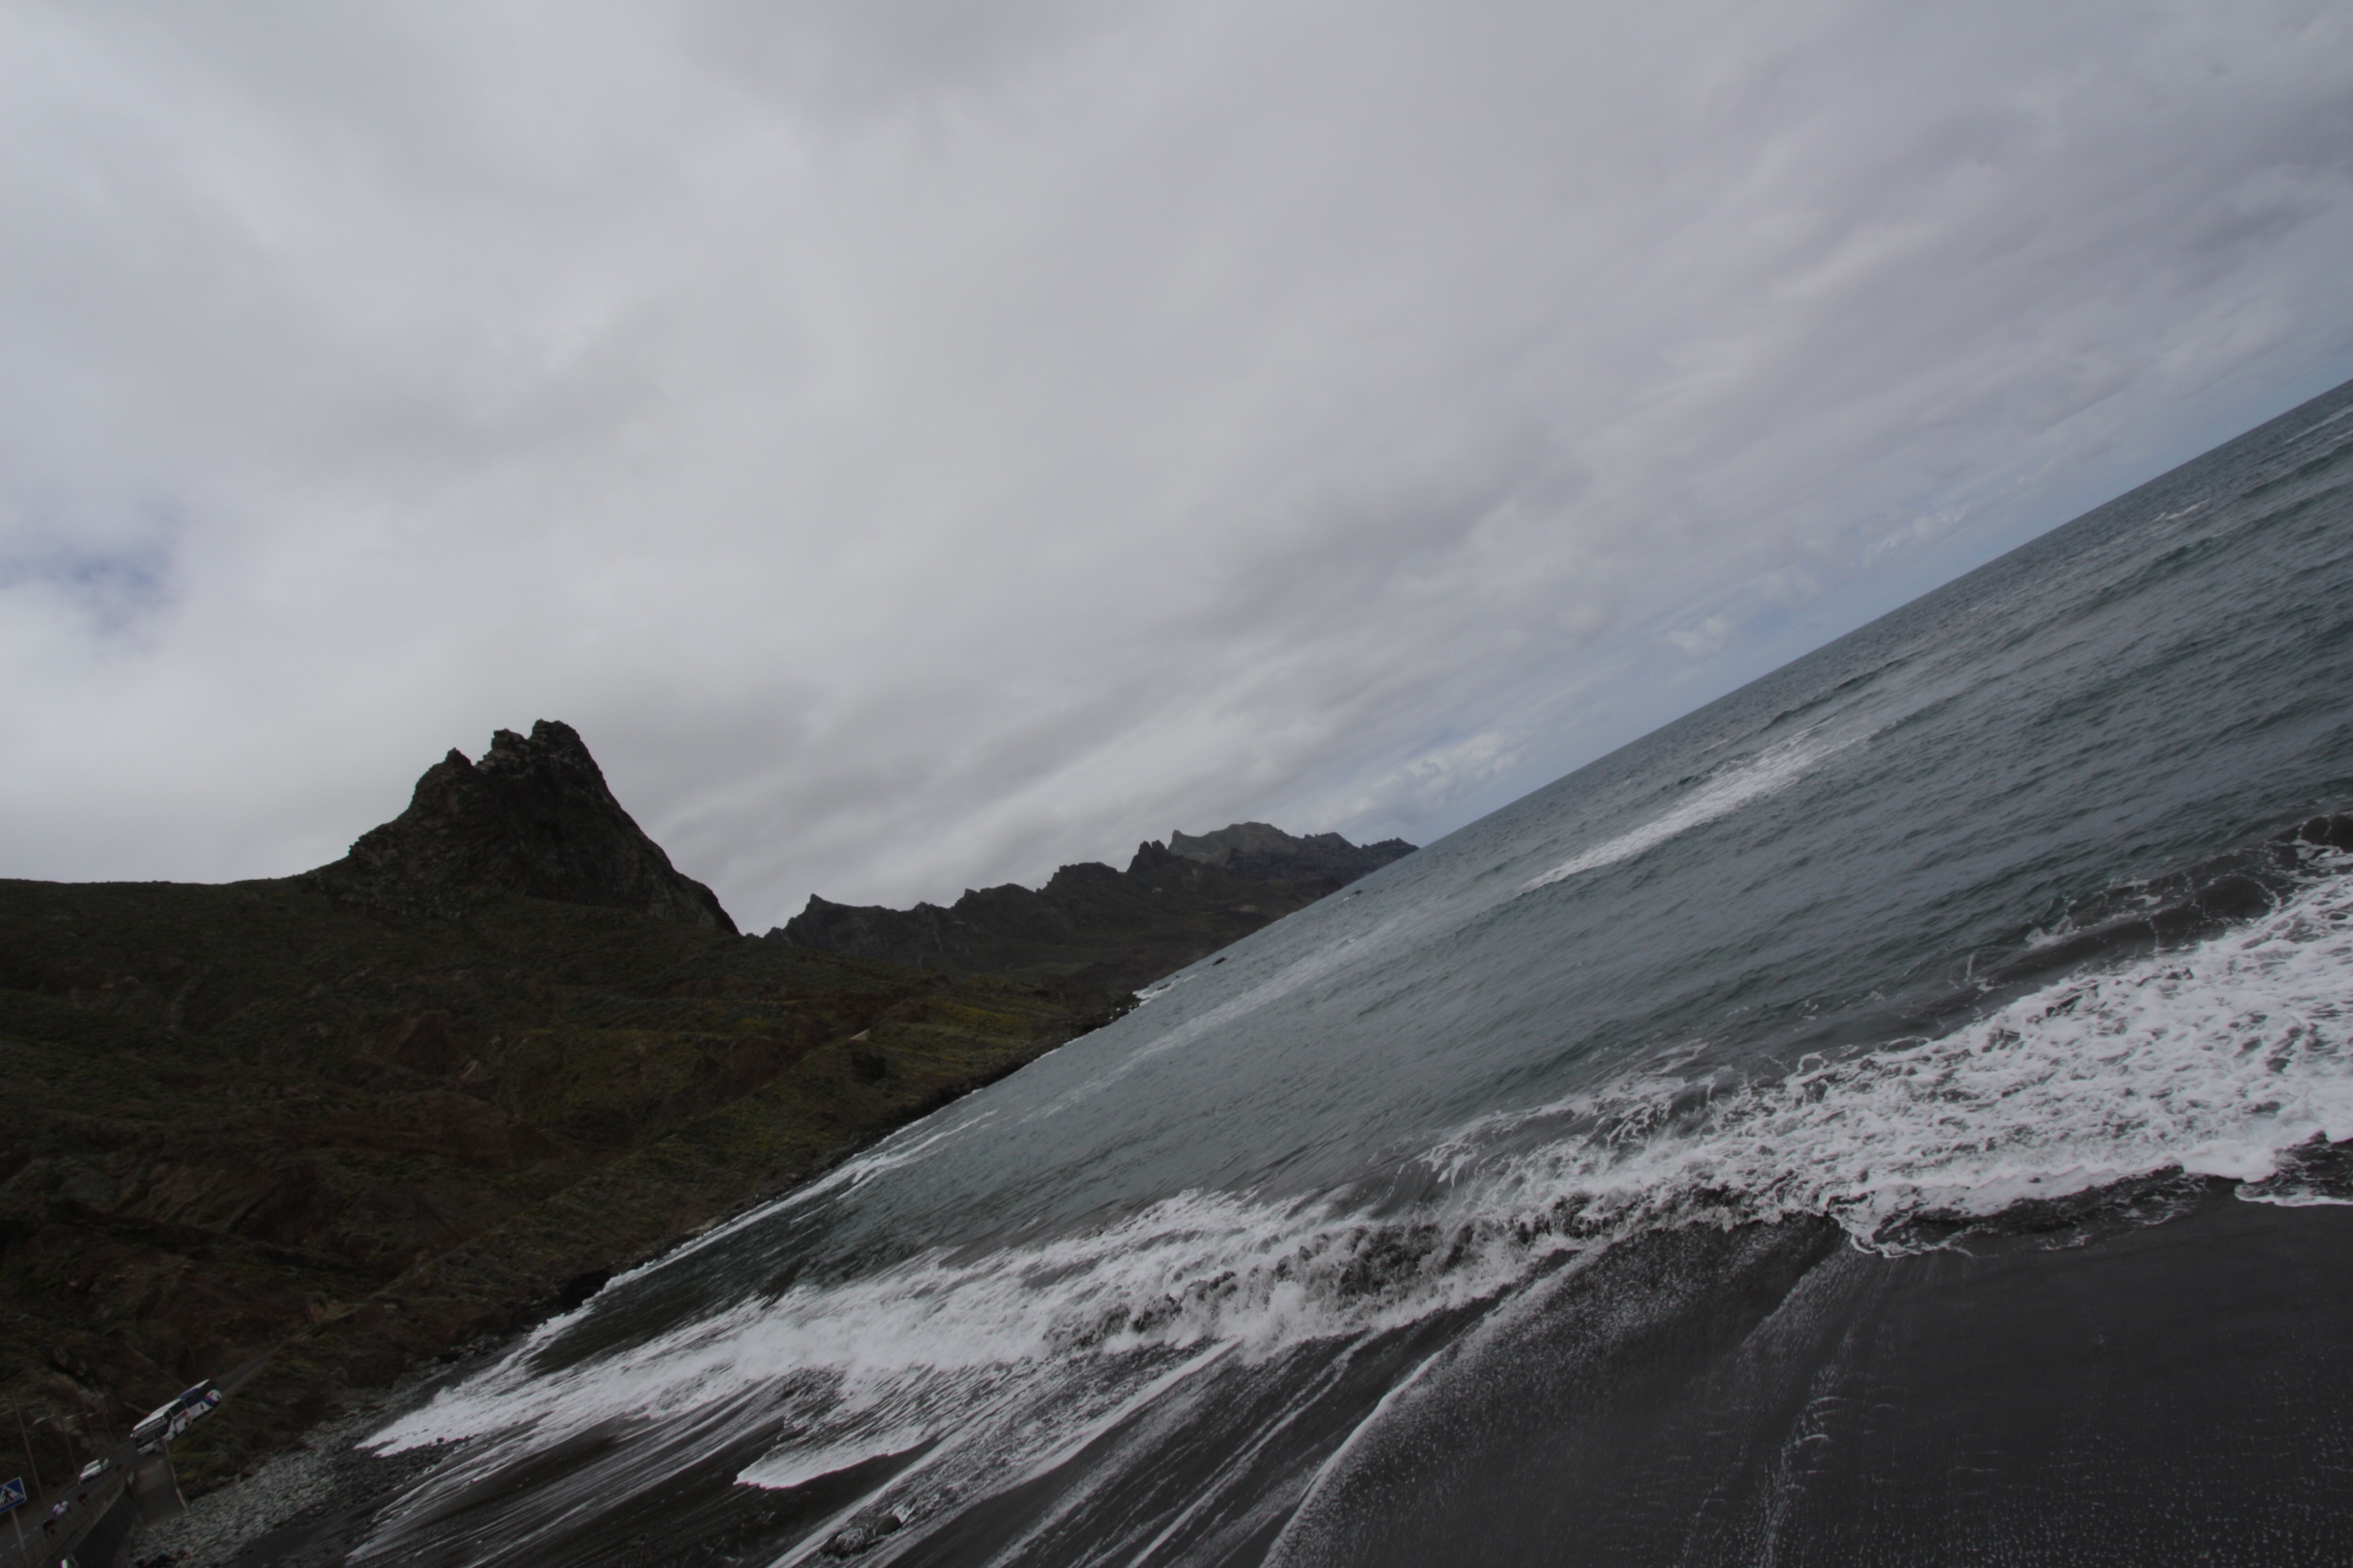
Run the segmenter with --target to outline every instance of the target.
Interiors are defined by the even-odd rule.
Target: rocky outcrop
[[[1263,823],[1235,824],[1215,832],[1195,837],[1173,830],[1166,848],[1176,856],[1224,869],[1241,877],[1259,881],[1329,879],[1342,886],[1411,853],[1417,846],[1396,838],[1359,847],[1337,832],[1297,838]]]
[[[501,728],[478,764],[455,749],[419,779],[408,807],[400,816],[360,836],[344,858],[311,874],[325,889],[357,903],[385,910],[449,913],[484,892],[518,893],[556,902],[629,910],[679,923],[734,934],[737,928],[708,887],[679,872],[616,799],[578,733],[569,725],[541,719],[527,737]]]
[[[1205,836],[1173,834],[1169,844],[1143,842],[1125,872],[1096,861],[1064,866],[1039,890],[1010,884],[968,891],[950,907],[922,903],[908,910],[837,904],[813,895],[803,911],[768,936],[797,947],[954,973],[1064,980],[1108,1002],[1208,954],[1413,851],[1401,839],[1359,848],[1336,833],[1299,839],[1262,824],[1239,824]]]

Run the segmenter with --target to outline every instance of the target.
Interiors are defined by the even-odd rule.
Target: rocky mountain
[[[1247,880],[1266,882],[1328,880],[1340,887],[1409,854],[1417,847],[1398,838],[1359,847],[1336,832],[1298,838],[1262,823],[1235,824],[1212,833],[1195,837],[1172,831],[1166,847],[1173,856],[1225,870]]]
[[[1110,1003],[1413,851],[1414,846],[1395,839],[1360,848],[1336,833],[1298,839],[1264,824],[1244,823],[1199,837],[1173,832],[1167,844],[1144,841],[1124,872],[1096,861],[1064,866],[1039,890],[1010,884],[966,892],[950,907],[922,903],[908,910],[837,904],[812,895],[806,908],[768,937],[804,949],[952,973],[1065,981]]]
[[[310,875],[328,892],[383,910],[448,913],[487,893],[500,892],[625,910],[732,935],[737,928],[708,887],[679,872],[616,799],[578,733],[568,724],[540,720],[527,737],[501,728],[478,764],[455,748],[419,779],[407,810],[358,839],[344,858]]]
[[[503,731],[478,763],[454,753],[421,778],[409,808],[331,866],[299,876],[219,886],[0,882],[0,1377],[34,1444],[0,1421],[0,1475],[59,1476],[174,1391],[283,1341],[273,1365],[174,1451],[191,1490],[230,1474],[418,1362],[576,1300],[609,1272],[818,1171],[849,1150],[1092,1027],[1100,1000],[1071,984],[919,972],[738,936],[708,889],[679,872],[615,800],[576,732],[544,722],[528,738]]]
[[[743,938],[708,888],[680,872],[620,806],[576,731],[543,720],[526,736],[501,730],[477,762],[454,750],[419,779],[408,807],[330,865],[295,877],[224,885],[0,883],[0,1383],[25,1424],[0,1423],[0,1474],[64,1474],[174,1391],[279,1345],[275,1362],[174,1450],[191,1491],[229,1476],[415,1365],[584,1298],[609,1272],[814,1174],[857,1146],[1102,1022],[1126,993],[1406,852],[1246,824],[1142,846],[1128,868],[1065,866],[1044,889],[985,888],[946,909],[850,910],[817,900],[772,940]]]

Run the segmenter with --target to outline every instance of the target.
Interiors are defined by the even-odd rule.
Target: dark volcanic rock
[[[1272,881],[1326,878],[1344,885],[1411,853],[1417,847],[1398,838],[1359,847],[1336,832],[1297,838],[1263,823],[1235,824],[1210,834],[1195,836],[1172,831],[1167,851],[1179,857],[1219,867],[1250,880]]]
[[[968,891],[950,908],[923,903],[909,910],[841,905],[812,896],[805,910],[769,936],[802,948],[962,974],[984,973],[1072,983],[1084,994],[1109,1000],[1162,977],[1403,856],[1416,847],[1397,839],[1360,848],[1336,833],[1299,839],[1262,824],[1239,824],[1209,835],[1172,834],[1170,844],[1144,842],[1124,872],[1096,861],[1064,866],[1039,890],[1010,885]]]
[[[479,764],[454,749],[420,778],[407,810],[356,840],[345,858],[311,874],[330,890],[379,907],[444,911],[473,894],[489,891],[517,893],[558,902],[624,909],[732,935],[737,929],[709,888],[680,873],[616,801],[577,732],[564,723],[540,720],[528,737],[499,729]]]

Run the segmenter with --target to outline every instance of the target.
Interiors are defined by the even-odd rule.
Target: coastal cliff
[[[174,1451],[192,1493],[232,1476],[418,1365],[582,1301],[613,1272],[821,1171],[854,1149],[1105,1021],[1127,992],[1405,852],[1246,825],[1142,847],[1128,869],[1066,867],[1045,890],[989,888],[945,911],[848,910],[818,901],[775,939],[744,938],[709,888],[680,872],[616,801],[577,731],[545,720],[525,735],[502,729],[477,762],[454,750],[420,778],[408,808],[330,865],[292,877],[222,885],[0,883],[0,1366],[32,1444],[0,1427],[0,1474],[64,1474],[178,1388],[280,1345],[273,1365]]]
[[[741,937],[710,889],[680,872],[619,806],[575,731],[543,721],[527,737],[502,730],[478,763],[454,753],[420,778],[409,808],[316,872],[226,885],[0,883],[0,1365],[33,1443],[0,1430],[0,1474],[63,1474],[173,1391],[282,1342],[276,1363],[176,1453],[191,1491],[226,1477],[422,1360],[574,1303],[604,1277],[1089,1028],[1095,1014],[1069,987],[921,973]]]

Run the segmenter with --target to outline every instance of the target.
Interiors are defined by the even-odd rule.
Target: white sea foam
[[[2298,1144],[2353,1137],[2353,857],[2332,857],[2335,873],[2303,887],[2269,915],[2187,950],[2056,983],[1951,1033],[1833,1061],[1809,1061],[1774,1080],[1710,1087],[1655,1073],[1593,1095],[1468,1124],[1421,1157],[1446,1193],[1416,1214],[1376,1220],[1330,1198],[1284,1204],[1235,1193],[1180,1192],[1116,1224],[977,1257],[927,1255],[848,1282],[797,1287],[572,1368],[534,1375],[519,1357],[392,1425],[375,1440],[383,1450],[503,1432],[533,1447],[615,1418],[662,1421],[727,1401],[765,1399],[797,1433],[743,1473],[744,1481],[779,1486],[945,1433],[892,1487],[908,1497],[971,1496],[1037,1465],[1213,1363],[1253,1365],[1315,1340],[1363,1335],[1509,1291],[1559,1257],[1656,1224],[1830,1216],[1864,1246],[1900,1247],[1900,1221],[1926,1210],[1974,1217],[2168,1170],[2259,1181]],[[1530,1149],[1531,1128],[1562,1129]]]
[[[1787,788],[1831,756],[1858,742],[1860,736],[1836,741],[1809,732],[1767,748],[1737,763],[1661,814],[1583,851],[1524,884],[1522,891],[1547,886],[1607,865],[1632,858],[1689,830],[1728,815],[1749,804]]]
[[[764,1457],[741,1477],[745,1482],[776,1490],[789,1489],[867,1462],[907,1453],[933,1440],[934,1433],[924,1428],[895,1428],[860,1435],[856,1441],[792,1448]]]
[[[1657,1083],[1611,1103],[1568,1106],[1610,1130],[1513,1158],[1504,1168],[1520,1202],[1574,1200],[1581,1216],[1671,1214],[1694,1192],[1726,1192],[1744,1218],[1826,1213],[1865,1243],[1883,1238],[1891,1222],[1925,1209],[1985,1216],[2025,1199],[2063,1195],[2164,1170],[2255,1181],[2273,1174],[2283,1152],[2313,1140],[2353,1137],[2353,876],[2338,875],[2306,888],[2268,916],[2187,951],[2057,983],[1950,1034],[1834,1062],[1809,1062],[1783,1079],[1717,1096],[1687,1128],[1668,1130],[1671,1101]]]

